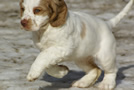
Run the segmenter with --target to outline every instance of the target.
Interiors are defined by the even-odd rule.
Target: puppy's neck
[[[46,24],[40,28],[40,30],[33,32],[36,33],[36,34],[37,35],[39,42],[42,37],[44,33],[47,29],[49,25],[49,23]]]

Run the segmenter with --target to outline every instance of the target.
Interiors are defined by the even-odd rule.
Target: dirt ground
[[[26,80],[26,76],[30,67],[32,63],[35,59],[39,52],[34,46],[32,40],[31,32],[28,32],[20,29],[20,23],[19,25],[20,20],[19,11],[19,0],[0,0],[0,90],[97,90],[95,86],[88,88],[82,89],[71,87],[71,83],[76,80],[80,79],[84,74],[78,67],[73,64],[73,62],[69,63],[63,63],[66,64],[70,69],[70,71],[68,75],[61,79],[57,79],[50,76],[46,74],[44,74],[41,78],[34,82],[29,82]],[[113,33],[115,36],[117,40],[117,61],[119,69],[117,80],[117,85],[116,90],[134,90],[134,5],[133,8],[129,13],[113,31]],[[126,5],[128,0],[76,0],[65,0],[70,10],[76,11],[80,11],[88,13],[94,15],[103,19],[106,20],[113,17],[114,16]],[[102,74],[100,79],[98,82],[102,81],[103,74]]]

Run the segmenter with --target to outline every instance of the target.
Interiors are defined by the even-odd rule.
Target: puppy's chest
[[[43,33],[43,34],[40,34],[40,33],[33,33],[33,40],[38,49],[39,48],[40,50],[43,50],[53,46],[58,45],[61,42],[61,40],[60,41],[58,35],[52,33]],[[61,38],[60,39],[61,39]]]
[[[36,32],[36,34],[34,31],[33,35],[33,39],[34,43],[37,47],[38,48],[41,50],[45,49],[51,46],[52,44],[52,40],[51,40],[46,36],[48,35],[44,36],[46,35],[42,35]]]

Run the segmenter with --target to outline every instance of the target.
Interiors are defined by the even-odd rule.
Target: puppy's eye
[[[33,14],[37,14],[41,12],[42,10],[39,8],[35,8],[33,12],[35,13]]]

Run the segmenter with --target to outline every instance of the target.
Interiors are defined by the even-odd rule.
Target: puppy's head
[[[64,1],[65,0],[21,0],[20,3],[21,19],[21,24],[24,29],[30,31],[35,31],[39,30],[49,24],[54,27],[57,27],[61,26],[65,23],[67,15],[67,7]]]

